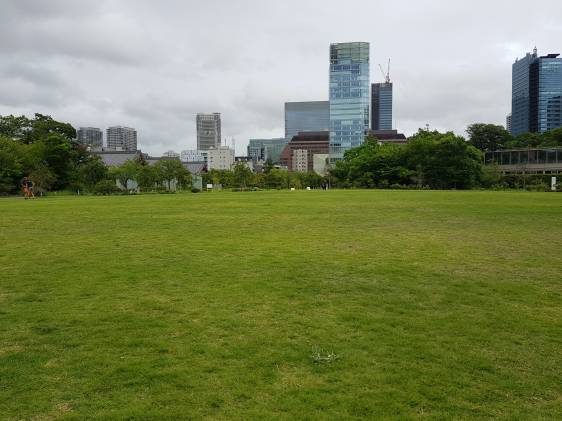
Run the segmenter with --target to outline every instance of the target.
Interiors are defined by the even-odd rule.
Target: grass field
[[[121,197],[51,197],[39,200],[0,199],[0,420],[112,419],[332,419],[363,418],[388,419],[562,419],[562,195],[548,193],[389,191],[301,191],[160,195]]]

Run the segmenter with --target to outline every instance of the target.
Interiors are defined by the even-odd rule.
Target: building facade
[[[535,132],[542,133],[562,126],[562,58],[559,58],[559,54],[550,54],[539,57],[536,47],[532,54],[528,52],[524,58],[516,60],[512,67],[512,95],[511,134],[515,136],[529,132]]]
[[[98,128],[88,127],[80,127],[77,132],[77,141],[81,144],[86,145],[96,150],[101,150],[103,146],[103,134],[102,130]]]
[[[342,159],[344,152],[349,149],[361,145],[369,127],[370,89],[369,42],[353,42],[351,43],[338,43],[330,45],[329,103],[330,109],[330,160]]]
[[[199,113],[196,117],[197,141],[197,150],[201,151],[205,151],[211,148],[217,148],[221,146],[221,113],[210,113],[212,114]]]
[[[383,83],[375,83],[371,85],[371,130],[392,130],[393,106],[393,84],[390,82],[385,82]]]
[[[207,170],[230,170],[235,162],[235,152],[232,148],[225,146],[220,146],[216,148],[212,147],[207,152]]]
[[[167,150],[169,151],[164,152],[162,156],[164,158],[174,158],[178,159],[180,158],[180,154],[172,150]]]
[[[496,151],[490,151],[485,153],[484,161],[485,165],[495,165],[504,174],[562,174],[562,147],[549,147],[547,148],[538,148],[508,149]]]
[[[204,162],[206,159],[203,152],[196,150],[183,150],[180,155],[182,161],[185,162]]]
[[[114,126],[108,128],[106,132],[107,144],[107,150],[124,151],[137,151],[137,131],[133,128],[121,126]]]
[[[265,161],[269,160],[273,163],[279,162],[280,155],[283,149],[288,142],[285,138],[273,138],[271,139],[250,139],[247,149],[247,155],[255,161]]]
[[[506,116],[506,129],[511,135],[512,131],[512,115],[511,113]]]
[[[329,154],[329,132],[325,131],[323,132],[302,132],[295,136],[288,142],[280,156],[280,164],[286,167],[290,171],[299,171],[304,172],[309,171],[313,171],[314,167],[314,156],[318,154]]]
[[[371,130],[368,132],[369,136],[376,138],[379,144],[405,144],[409,141],[404,134],[400,133],[396,130]]]
[[[330,123],[330,105],[329,101],[310,101],[308,102],[286,102],[284,107],[285,113],[285,141],[289,141],[300,132],[329,131]]]

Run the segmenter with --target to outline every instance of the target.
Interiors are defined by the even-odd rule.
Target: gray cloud
[[[251,0],[230,1],[224,0],[193,1],[105,0],[3,0],[0,21],[0,114],[47,113],[78,126],[87,124],[104,128],[118,123],[138,128],[140,147],[153,154],[195,147],[195,113],[217,111],[223,113],[223,136],[236,139],[237,153],[242,153],[249,138],[284,135],[283,103],[287,101],[328,99],[328,50],[330,42],[361,40],[371,42],[371,77],[374,82],[382,79],[377,65],[392,57],[391,75],[395,85],[395,120],[397,128],[409,134],[428,123],[434,128],[454,130],[462,135],[467,125],[474,121],[503,122],[510,105],[511,62],[536,44],[541,52],[562,52],[562,9],[555,0],[538,0],[531,7],[511,1],[458,1],[432,0],[391,2],[350,0],[343,5],[319,0],[287,0],[283,2]]]

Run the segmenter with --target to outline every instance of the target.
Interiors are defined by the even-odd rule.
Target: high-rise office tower
[[[388,80],[383,83],[375,83],[371,85],[371,129],[376,131],[383,130],[392,130],[392,118],[393,96],[393,84]]]
[[[198,113],[196,118],[197,134],[197,150],[202,151],[208,150],[212,147],[217,149],[221,144],[221,113],[215,113],[207,114],[203,113]]]
[[[370,75],[369,60],[369,43],[365,42],[352,42],[330,44],[329,104],[330,108],[330,160],[341,159],[345,151],[362,144],[369,126],[369,107],[370,103],[369,92]]]
[[[545,56],[538,56],[536,47],[532,54],[528,52],[524,58],[516,60],[512,67],[512,101],[511,134],[515,136],[529,132],[537,132],[541,133],[562,126],[562,58],[558,58],[559,54],[549,54]]]
[[[512,133],[512,115],[511,113],[506,116],[506,130],[510,133]]]
[[[108,128],[106,132],[107,144],[107,148],[110,150],[137,151],[137,131],[133,128],[121,126],[114,126]]]
[[[81,144],[89,146],[93,149],[101,149],[103,146],[103,134],[102,130],[98,128],[88,127],[80,127],[77,133],[77,141]]]
[[[329,101],[311,101],[307,102],[285,102],[285,139],[288,142],[300,132],[306,132],[329,131],[330,123],[330,105]]]

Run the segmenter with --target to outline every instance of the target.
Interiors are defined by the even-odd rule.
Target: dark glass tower
[[[512,67],[512,103],[511,134],[515,136],[529,132],[537,132],[541,133],[555,128],[562,127],[562,60],[557,53],[539,57],[536,48],[532,54],[528,53],[524,58],[516,61]]]
[[[371,85],[371,129],[376,131],[383,130],[392,130],[392,115],[393,93],[393,84],[389,81],[384,83],[375,83]]]

